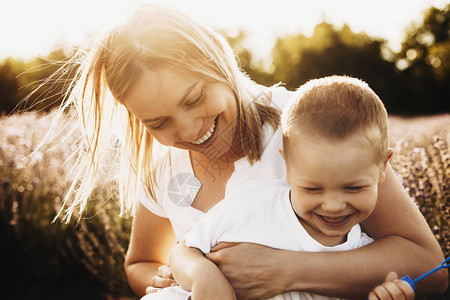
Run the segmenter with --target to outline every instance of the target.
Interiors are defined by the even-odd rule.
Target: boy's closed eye
[[[305,187],[304,187],[302,187],[303,190],[309,193],[320,193],[322,190],[322,188]]]
[[[364,186],[350,186],[343,188],[348,192],[358,192],[362,190],[363,190]]]

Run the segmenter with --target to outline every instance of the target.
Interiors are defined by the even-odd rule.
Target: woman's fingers
[[[225,248],[233,247],[239,244],[240,243],[232,242],[220,242],[219,244],[212,248],[211,247],[211,252],[216,252]]]
[[[206,257],[212,261],[218,266],[233,288],[236,293],[238,299],[266,299],[274,296],[280,293],[283,289],[284,282],[276,271],[277,259],[277,254],[279,250],[275,250],[265,246],[249,243],[242,243],[230,247],[228,242],[228,247],[224,247],[220,251],[208,253]]]

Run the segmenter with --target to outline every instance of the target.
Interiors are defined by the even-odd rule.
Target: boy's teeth
[[[347,216],[335,217],[327,217],[323,216],[322,218],[327,221],[330,222],[339,222],[344,220],[348,217]]]
[[[196,145],[204,143],[205,141],[209,139],[214,132],[216,123],[215,119],[214,121],[210,127],[207,133],[202,137],[197,140],[191,143]]]

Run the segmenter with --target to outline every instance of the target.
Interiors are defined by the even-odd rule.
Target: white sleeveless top
[[[156,201],[146,196],[141,197],[140,202],[153,213],[162,217],[169,218],[175,233],[178,240],[183,240],[186,233],[191,230],[198,221],[203,217],[205,213],[197,209],[190,206],[197,193],[201,186],[200,182],[194,175],[189,153],[189,151],[177,148],[161,146],[161,150],[170,152],[171,162],[171,168],[167,166],[159,178],[155,192]],[[283,179],[287,176],[284,161],[279,151],[282,147],[282,131],[280,126],[274,131],[271,125],[265,124],[263,127],[263,146],[264,150],[260,160],[251,165],[249,163],[245,157],[240,159],[234,163],[235,170],[228,181],[226,185],[225,195],[227,195],[231,190],[249,180],[260,179]],[[281,111],[284,107],[293,92],[288,91],[283,87],[276,87],[271,89],[272,95],[271,105],[277,108]]]

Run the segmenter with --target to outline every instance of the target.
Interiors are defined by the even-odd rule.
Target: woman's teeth
[[[197,140],[192,142],[192,144],[198,145],[203,143],[209,139],[212,135],[214,132],[216,124],[216,120],[213,121],[215,122],[213,122],[205,135]]]

